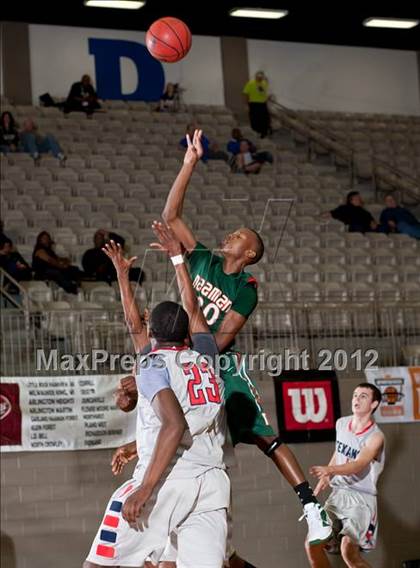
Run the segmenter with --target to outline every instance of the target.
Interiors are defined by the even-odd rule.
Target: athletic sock
[[[309,503],[316,503],[318,502],[316,498],[313,493],[313,491],[308,482],[309,481],[305,481],[294,487],[294,490],[298,496],[303,506]]]

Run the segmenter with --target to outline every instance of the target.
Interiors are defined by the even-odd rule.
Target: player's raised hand
[[[135,256],[128,259],[123,256],[123,250],[120,244],[115,242],[112,240],[105,244],[102,250],[111,260],[118,274],[128,274],[129,271],[133,264],[138,258]]]
[[[187,149],[186,153],[184,157],[184,164],[194,165],[202,158],[203,154],[203,148],[201,140],[202,136],[202,130],[196,129],[193,136],[192,141],[188,132],[186,135],[187,145]]]
[[[138,398],[138,393],[136,384],[134,376],[129,376],[120,380],[120,384],[119,387],[114,394],[117,406],[121,410],[125,412],[130,412],[136,407]]]
[[[130,443],[124,445],[120,447],[114,452],[111,463],[112,473],[115,475],[119,475],[123,470],[125,466],[131,461],[137,457],[137,453],[136,448],[134,443]]]
[[[175,235],[171,228],[159,221],[154,221],[152,224],[152,229],[154,233],[158,239],[158,242],[154,242],[149,245],[158,250],[166,251],[170,257],[184,254],[182,245]]]

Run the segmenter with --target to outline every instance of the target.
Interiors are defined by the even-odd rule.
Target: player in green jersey
[[[220,353],[227,353],[231,361],[229,368],[220,372],[225,384],[225,396],[229,427],[233,443],[254,443],[271,459],[293,488],[301,501],[308,524],[308,542],[313,545],[328,540],[332,534],[331,524],[324,510],[318,502],[295,457],[289,448],[276,436],[263,411],[258,391],[248,375],[243,361],[238,365],[239,354],[232,349],[235,338],[257,305],[256,280],[244,269],[260,260],[264,253],[264,244],[257,232],[244,227],[226,236],[220,251],[223,256],[218,256],[198,242],[182,217],[185,194],[195,166],[202,156],[201,131],[196,129],[192,140],[187,136],[188,145],[183,165],[170,191],[162,216],[184,247],[189,257],[191,278],[208,324],[214,334]]]

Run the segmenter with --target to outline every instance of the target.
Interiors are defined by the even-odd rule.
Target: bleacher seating
[[[374,114],[325,112],[315,111],[299,111],[298,114],[323,131],[331,133],[340,141],[351,144],[355,151],[357,174],[361,177],[371,178],[372,173],[372,165],[375,160],[394,167],[420,182],[420,117],[412,116]]]
[[[232,112],[222,107],[192,105],[186,113],[153,113],[153,106],[143,103],[113,101],[105,104],[106,112],[95,114],[91,120],[75,113],[66,118],[56,109],[5,105],[20,123],[25,116],[34,116],[41,132],[53,133],[63,146],[68,157],[66,168],[60,168],[53,157],[44,157],[37,168],[27,154],[10,154],[1,161],[1,203],[6,232],[16,243],[25,258],[29,261],[36,236],[41,230],[49,230],[59,245],[58,251],[79,265],[82,253],[89,247],[95,230],[101,226],[123,234],[132,254],[138,255],[147,275],[146,289],[172,275],[166,260],[160,253],[145,252],[152,238],[150,223],[158,217],[182,159],[178,144],[188,122],[196,121],[209,137],[224,147],[235,121]],[[262,284],[259,289],[262,301],[331,301],[414,300],[420,296],[420,242],[405,236],[346,234],[342,224],[335,221],[320,221],[319,214],[340,204],[349,190],[348,179],[332,165],[309,163],[305,152],[295,144],[292,135],[262,142],[259,146],[274,153],[274,165],[266,164],[260,176],[250,176],[231,173],[227,164],[219,161],[199,164],[192,180],[185,206],[186,217],[205,245],[216,247],[226,232],[245,225],[261,230],[268,251],[261,263],[252,269]],[[374,152],[401,167],[405,165],[409,174],[420,176],[420,124],[409,117],[373,117],[306,112],[305,116],[341,136],[349,137],[368,157]],[[110,306],[117,298],[108,288],[108,294],[84,292],[79,300]],[[377,216],[381,208],[379,204],[370,203],[366,206]],[[243,135],[255,140],[254,133],[244,126]],[[162,290],[154,287],[154,299],[162,296]],[[55,289],[54,301],[60,300]]]

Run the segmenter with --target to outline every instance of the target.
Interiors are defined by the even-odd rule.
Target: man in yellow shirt
[[[269,88],[267,79],[262,71],[258,71],[255,75],[255,79],[248,81],[243,89],[243,93],[246,99],[248,105],[250,122],[252,129],[260,134],[261,138],[266,137],[270,129],[270,117],[267,105],[267,101],[269,98]]]

